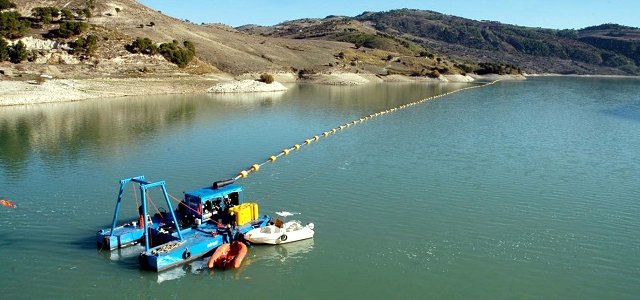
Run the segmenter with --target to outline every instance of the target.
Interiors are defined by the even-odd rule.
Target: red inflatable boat
[[[239,268],[242,262],[248,251],[247,246],[241,242],[234,241],[230,244],[226,243],[218,247],[214,253],[211,257],[208,262],[208,268],[230,269],[234,269]]]

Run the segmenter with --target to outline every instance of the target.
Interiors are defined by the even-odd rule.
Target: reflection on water
[[[80,103],[65,103],[7,107],[0,108],[0,164],[10,175],[19,175],[23,170],[30,155],[34,155],[47,163],[64,160],[73,161],[77,159],[79,153],[88,148],[97,148],[104,152],[116,152],[124,144],[131,143],[144,136],[175,123],[188,123],[194,116],[195,104],[181,97],[172,97],[153,101],[130,99],[97,100]]]
[[[239,269],[231,270],[208,270],[208,264],[209,256],[196,260],[189,264],[171,269],[157,274],[157,282],[160,283],[185,277],[189,274],[200,274],[204,272],[208,272],[210,276],[220,277],[224,279],[233,279],[237,280],[243,278],[243,273],[246,269],[255,264],[286,266],[294,264],[305,255],[313,250],[314,240],[309,239],[302,241],[280,245],[254,245],[250,247],[248,253]]]
[[[166,181],[171,194],[205,186],[324,130],[365,115],[455,88],[451,85],[392,84],[352,87],[294,86],[280,96],[256,94],[240,101],[228,95],[203,95],[131,98],[36,106],[0,108],[0,196],[15,201],[18,209],[0,209],[0,290],[4,298],[102,298],[116,291],[125,291],[127,298],[207,298],[219,296],[307,299],[360,298],[372,299],[457,298],[497,299],[516,293],[516,298],[636,299],[640,292],[638,179],[640,175],[638,156],[640,123],[633,121],[640,93],[637,80],[542,78],[519,82],[501,82],[490,87],[457,93],[370,121],[304,148],[242,181],[248,201],[258,202],[263,212],[283,209],[302,212],[317,225],[315,240],[279,246],[253,246],[242,269],[230,271],[206,270],[206,258],[159,274],[138,269],[136,253],[96,254],[94,232],[112,221],[118,179],[134,175]],[[121,212],[137,213],[134,195],[127,193]],[[629,118],[602,113],[618,108]]]
[[[285,95],[287,91],[276,91],[272,92],[267,92],[245,93],[229,93],[217,94],[211,93],[207,94],[207,97],[217,102],[236,104],[251,104],[270,105],[277,101],[282,99]]]
[[[257,263],[283,265],[291,263],[295,263],[296,259],[312,251],[314,246],[314,239],[308,239],[292,243],[277,245],[254,245],[251,250],[247,258],[246,265],[249,265],[253,263]]]
[[[90,151],[92,155],[110,155],[123,152],[127,145],[137,143],[143,139],[156,137],[167,131],[174,131],[190,126],[197,118],[206,119],[210,128],[219,127],[230,114],[282,104],[285,99],[297,109],[308,111],[330,106],[339,111],[352,112],[356,109],[372,112],[415,100],[420,97],[442,93],[466,86],[465,84],[388,84],[350,87],[337,86],[291,85],[289,91],[277,92],[237,94],[219,94],[137,97],[91,100],[80,102],[58,103],[24,106],[0,107],[0,166],[8,176],[20,176],[24,172],[28,160],[34,158],[42,160],[45,165],[55,166],[60,163],[77,161],[83,151]]]

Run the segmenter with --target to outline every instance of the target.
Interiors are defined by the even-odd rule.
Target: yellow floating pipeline
[[[330,134],[336,134],[339,129],[341,131],[359,123],[364,123],[364,121],[393,112],[395,112],[400,109],[411,107],[421,103],[439,98],[448,95],[466,90],[483,87],[496,83],[498,80],[492,82],[465,88],[446,93],[425,98],[382,111],[377,112],[360,118],[334,128],[328,131],[323,132],[322,136],[326,137]],[[300,150],[301,146],[300,144],[296,144],[289,148],[283,149],[279,154],[270,156],[266,161],[261,164],[253,164],[250,169],[240,171],[234,179],[235,181],[241,178],[245,178],[252,172],[257,172],[261,166],[269,162],[275,162],[279,156],[286,156],[293,150]],[[305,140],[304,145],[309,145],[314,141],[319,141],[320,135],[316,135],[312,138]]]

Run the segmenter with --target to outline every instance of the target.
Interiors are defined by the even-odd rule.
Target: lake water
[[[72,298],[142,298],[257,297],[291,299],[443,299],[638,299],[640,289],[640,79],[536,78],[520,82],[501,82],[487,87],[460,92],[368,121],[302,148],[242,180],[248,200],[259,202],[261,214],[282,210],[301,212],[300,220],[315,222],[315,239],[285,246],[251,248],[245,263],[239,270],[209,272],[203,260],[159,274],[138,269],[136,249],[111,253],[95,249],[95,231],[111,222],[119,178],[144,175],[151,180],[166,180],[169,192],[180,198],[182,192],[209,185],[213,181],[234,176],[241,170],[310,137],[358,117],[467,86],[463,84],[386,84],[352,87],[297,85],[285,93],[221,96],[206,95],[129,98],[0,108],[0,197],[15,201],[17,209],[0,207],[0,295],[3,299]],[[136,217],[134,197],[128,193],[124,209],[126,216]]]

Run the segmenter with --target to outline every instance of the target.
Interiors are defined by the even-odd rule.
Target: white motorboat
[[[261,228],[256,228],[247,232],[244,236],[245,239],[252,243],[259,244],[283,244],[313,238],[314,234],[314,224],[310,223],[306,225],[302,225],[301,221],[290,221],[284,222],[279,219],[277,219],[273,225],[269,225]],[[292,213],[286,212],[275,212],[279,215],[284,217],[293,215]]]

